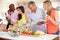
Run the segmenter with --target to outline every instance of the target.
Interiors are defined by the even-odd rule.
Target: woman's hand
[[[46,13],[45,15],[45,19],[48,19],[48,15]]]
[[[54,25],[58,26],[58,25],[57,21],[53,20],[49,15],[46,15],[46,20],[50,20]]]

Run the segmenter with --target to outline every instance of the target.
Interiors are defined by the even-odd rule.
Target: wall
[[[16,7],[18,6],[18,2],[29,2],[30,0],[26,0],[24,1],[24,0],[0,0],[0,13],[4,13],[7,12],[9,6],[12,3],[15,4]],[[39,0],[37,1],[37,0],[34,0],[36,2],[37,7],[39,7],[39,8],[43,8],[43,2],[44,0]],[[52,1],[53,7],[56,8],[57,6],[60,6],[60,2],[58,1],[56,2],[56,0],[54,2]],[[1,17],[2,15],[0,15],[0,18],[3,18],[3,17]],[[60,12],[59,12],[59,15],[60,15]],[[60,17],[59,17],[60,18]],[[60,20],[60,19],[59,19]]]

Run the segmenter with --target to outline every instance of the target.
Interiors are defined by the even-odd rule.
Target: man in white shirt
[[[28,17],[29,21],[28,21],[31,25],[29,26],[33,25],[33,31],[41,31],[46,32],[46,28],[45,19],[45,11],[43,9],[37,8],[35,2],[31,1],[28,3],[28,7],[31,11],[28,15]]]

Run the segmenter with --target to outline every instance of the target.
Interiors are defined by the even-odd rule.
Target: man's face
[[[33,10],[37,7],[35,5],[31,4],[27,7],[32,11],[35,11]]]
[[[13,6],[12,4],[9,8],[12,10],[16,9],[15,8],[14,4]]]
[[[19,13],[20,14],[23,12],[18,8],[17,10]]]

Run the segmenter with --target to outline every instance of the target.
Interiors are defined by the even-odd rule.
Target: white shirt
[[[11,19],[11,21],[16,22],[18,19],[18,11],[16,9],[14,12],[10,12],[8,15],[8,20]],[[11,14],[11,15],[10,16],[10,14]]]

